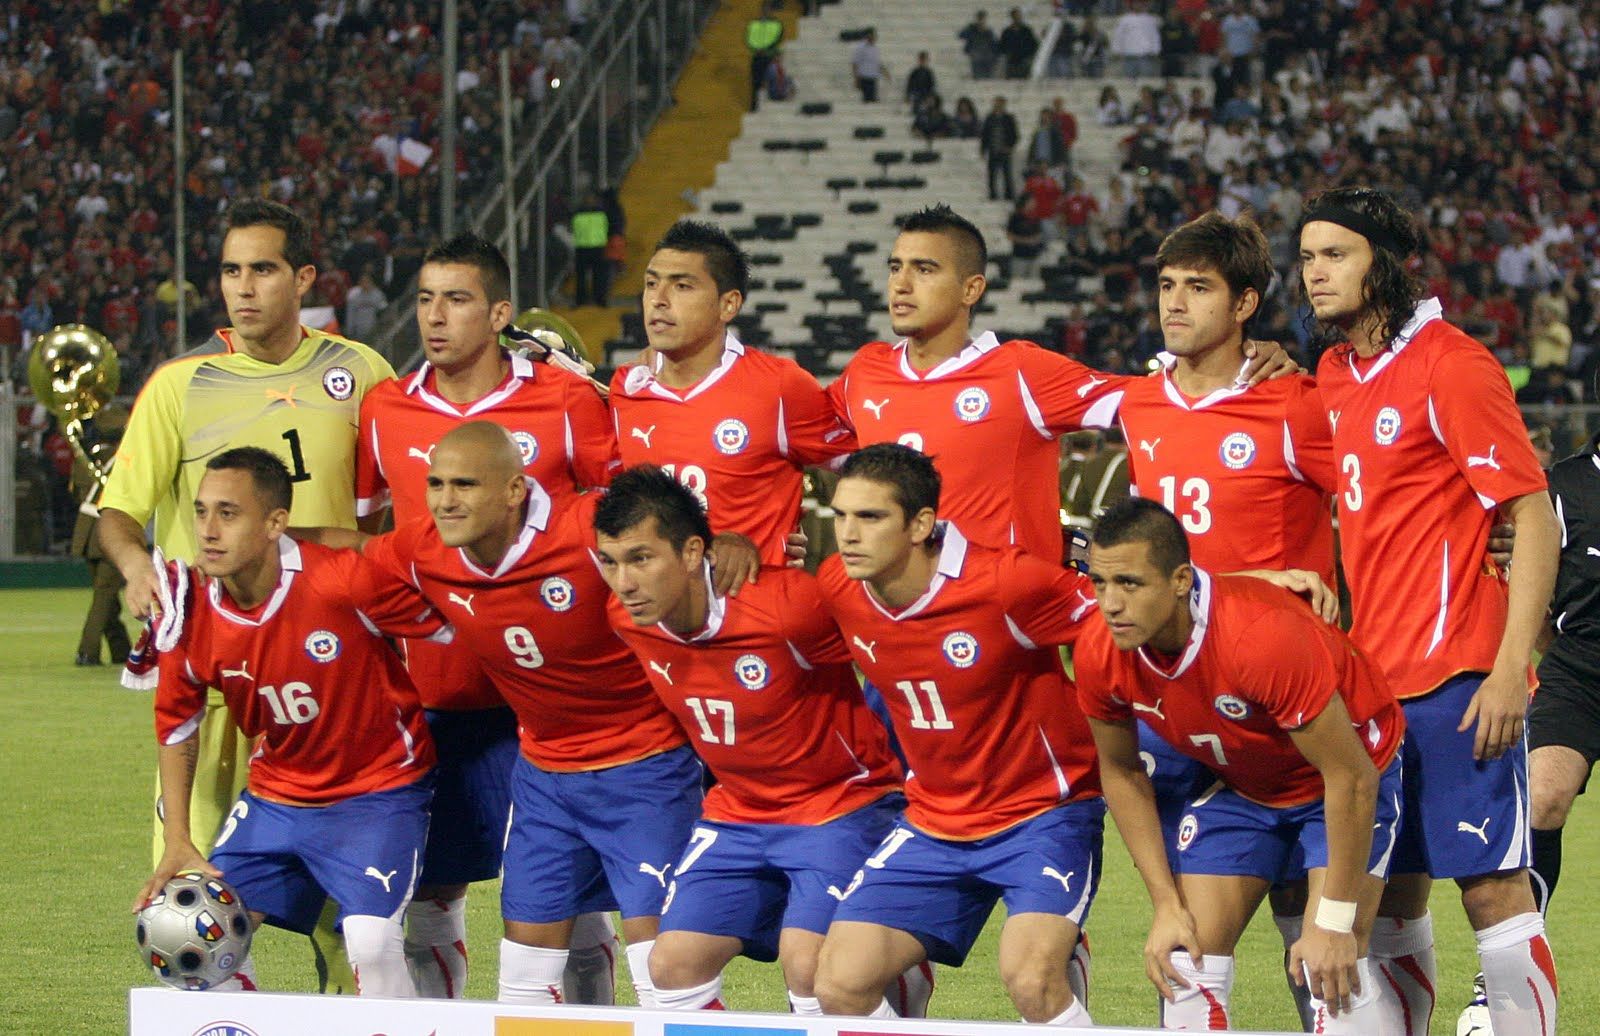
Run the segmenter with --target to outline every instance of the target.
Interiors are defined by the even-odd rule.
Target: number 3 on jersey
[[[1359,457],[1353,453],[1346,453],[1341,460],[1341,471],[1346,479],[1346,488],[1342,496],[1342,501],[1346,509],[1353,511],[1360,511],[1364,501],[1363,489],[1360,482],[1361,468]]]
[[[677,464],[667,464],[662,466],[662,470],[668,475],[675,477],[694,494],[702,506],[709,507],[706,491],[708,482],[707,475],[703,468],[696,465],[685,465],[679,470]]]

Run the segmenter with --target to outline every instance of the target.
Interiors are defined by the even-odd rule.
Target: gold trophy
[[[29,380],[35,397],[60,423],[60,431],[87,466],[98,486],[90,499],[96,499],[107,480],[111,464],[111,450],[104,444],[86,442],[84,424],[114,397],[120,382],[119,361],[113,345],[106,336],[82,323],[55,326],[34,340],[29,357]]]

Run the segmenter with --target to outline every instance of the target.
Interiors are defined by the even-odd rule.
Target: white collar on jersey
[[[1251,386],[1243,373],[1250,362],[1247,357],[1241,365],[1232,385],[1217,389],[1191,404],[1174,383],[1171,374],[1177,363],[1177,356],[1163,351],[1156,356],[1161,365],[1161,374],[1164,392],[1168,400],[1176,406],[1186,410],[1200,410],[1220,401],[1244,394]]]
[[[1210,619],[1213,591],[1213,581],[1211,575],[1201,568],[1193,566],[1194,582],[1190,595],[1189,604],[1193,627],[1183,654],[1170,672],[1165,670],[1152,659],[1143,645],[1137,650],[1140,660],[1153,672],[1167,680],[1174,680],[1182,676],[1192,666],[1202,647]]]
[[[715,592],[709,556],[702,561],[702,577],[707,592],[708,610],[705,626],[701,631],[686,639],[672,630],[663,622],[657,622],[658,628],[669,637],[681,643],[696,643],[712,640],[719,634],[725,620],[727,608],[727,600]]]
[[[631,368],[624,381],[624,392],[629,395],[638,395],[648,391],[651,395],[674,402],[687,402],[708,389],[720,380],[745,353],[745,347],[739,342],[731,328],[726,328],[723,352],[717,366],[687,391],[681,394],[659,383],[655,376],[664,361],[659,353],[653,356],[653,366],[638,365]]]
[[[475,563],[465,548],[457,548],[459,556],[469,571],[482,578],[497,579],[514,567],[528,551],[538,534],[546,529],[553,507],[551,498],[545,489],[531,476],[523,476],[528,490],[525,519],[517,540],[510,547],[493,572],[486,572]]]
[[[915,381],[931,381],[956,372],[974,363],[986,354],[999,348],[1001,344],[993,332],[985,331],[974,338],[957,354],[943,361],[928,371],[920,374],[913,369],[909,361],[909,340],[901,340],[892,347],[898,351],[901,372],[907,379]]]
[[[269,622],[281,607],[292,585],[295,574],[303,569],[303,560],[298,542],[286,534],[279,537],[278,544],[280,570],[280,577],[277,585],[258,618],[250,618],[235,610],[237,606],[226,596],[222,580],[214,578],[210,580],[208,591],[210,601],[217,613],[229,621],[242,626],[260,627]]]
[[[943,538],[935,573],[926,591],[908,606],[897,612],[892,611],[881,602],[865,580],[860,584],[868,599],[881,614],[894,621],[909,619],[923,611],[931,604],[946,581],[962,576],[969,542],[952,522],[941,520],[939,524]]]
[[[404,393],[413,396],[432,408],[449,415],[470,417],[494,407],[516,392],[523,380],[534,380],[536,374],[533,361],[524,355],[502,349],[502,354],[509,359],[511,377],[493,391],[462,409],[427,388],[428,375],[435,369],[425,361],[418,370],[405,384]]]
[[[1404,349],[1427,324],[1443,318],[1442,302],[1436,297],[1430,297],[1419,302],[1408,320],[1402,327],[1379,358],[1364,374],[1356,364],[1357,357],[1354,348],[1350,350],[1347,359],[1352,375],[1358,383],[1370,382]]]

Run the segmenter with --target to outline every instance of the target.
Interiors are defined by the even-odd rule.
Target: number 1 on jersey
[[[288,442],[291,458],[291,483],[299,483],[309,480],[311,476],[306,468],[298,430],[290,428],[281,435]]]
[[[735,741],[734,706],[732,701],[713,699],[692,698],[686,698],[686,703],[693,712],[700,728],[702,739],[711,744],[733,745]],[[712,723],[721,715],[721,731],[720,738]]]
[[[914,729],[949,730],[955,726],[948,717],[935,682],[930,680],[910,681],[898,681],[895,687],[905,695],[912,714],[911,724]],[[923,708],[921,696],[927,697],[927,712]]]

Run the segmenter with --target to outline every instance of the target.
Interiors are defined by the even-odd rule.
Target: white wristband
[[[1321,898],[1319,902],[1314,922],[1319,927],[1330,932],[1345,934],[1352,932],[1358,905],[1354,902],[1339,901]]]

